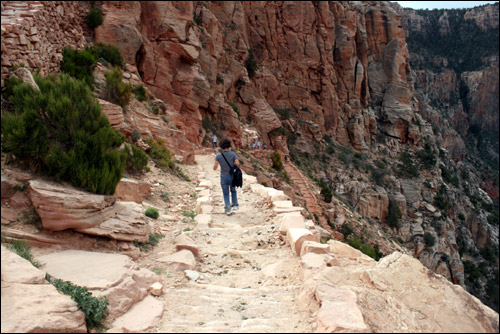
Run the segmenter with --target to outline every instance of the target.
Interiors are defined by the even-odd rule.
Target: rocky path
[[[164,287],[164,292],[160,298],[165,305],[163,318],[153,332],[312,332],[309,314],[298,310],[297,299],[301,285],[299,276],[300,260],[279,237],[279,227],[275,222],[274,214],[266,201],[251,191],[248,185],[238,189],[240,209],[229,216],[224,213],[222,193],[219,183],[219,170],[213,171],[213,155],[195,157],[201,174],[205,176],[209,187],[203,194],[210,194],[212,207],[207,206],[203,210],[212,212],[204,214],[208,223],[200,223],[191,231],[184,231],[198,246],[200,254],[195,268],[190,272],[191,278],[187,278],[186,272],[174,272],[161,261],[157,264],[170,279],[177,279],[176,284]]]

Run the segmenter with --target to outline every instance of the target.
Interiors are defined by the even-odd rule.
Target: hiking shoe
[[[227,216],[231,215],[231,210],[227,210],[225,211],[226,215],[229,215]]]
[[[240,208],[239,207],[237,204],[236,206],[232,206],[232,210],[235,211],[236,211]]]

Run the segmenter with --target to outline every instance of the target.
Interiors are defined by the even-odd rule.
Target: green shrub
[[[157,209],[153,208],[149,208],[145,210],[145,215],[151,218],[156,219],[159,217],[159,213]]]
[[[258,68],[258,65],[254,57],[252,49],[249,49],[249,53],[247,58],[245,62],[245,66],[247,70],[249,77],[252,78],[255,74]]]
[[[413,161],[414,161],[413,156],[408,152],[402,152],[399,158],[401,164],[399,164],[399,172],[400,176],[405,177],[414,178],[412,177],[417,177],[419,174],[419,170],[418,166],[415,165]]]
[[[135,85],[132,90],[132,91],[135,95],[136,99],[141,102],[144,101],[146,101],[146,92],[145,88],[141,85]]]
[[[428,170],[432,169],[434,167],[437,160],[435,152],[430,144],[431,143],[426,142],[424,146],[424,149],[418,152],[417,151],[417,156],[420,158],[421,166]]]
[[[151,147],[148,152],[153,161],[154,161],[161,167],[173,169],[175,165],[174,161],[172,160],[173,154],[170,150],[163,145],[163,140],[158,140],[156,141],[150,138],[149,138],[144,141]]]
[[[196,212],[193,210],[187,210],[183,212],[183,216],[184,216],[194,219],[195,215],[196,217]]]
[[[400,226],[400,220],[402,216],[399,206],[394,200],[390,200],[389,203],[388,216],[387,214],[386,222],[390,227],[395,228],[399,228]]]
[[[140,173],[147,169],[147,166],[149,159],[148,155],[143,151],[135,145],[131,145],[131,152],[128,147],[129,146],[126,146],[127,158],[127,168],[132,171]]]
[[[282,169],[283,165],[283,162],[282,162],[280,153],[276,150],[272,153],[271,153],[270,157],[272,161],[272,168],[273,168],[278,171]]]
[[[345,222],[342,226],[340,231],[344,236],[344,238],[347,238],[348,236],[353,234],[353,230],[349,223]]]
[[[320,194],[322,195],[325,202],[327,203],[331,203],[331,202],[333,195],[332,191],[328,185],[322,180],[320,182],[321,191]]]
[[[86,48],[85,50],[76,50],[69,48],[63,48],[62,54],[63,56],[63,60],[61,64],[61,72],[69,74],[72,77],[79,80],[83,80],[92,90],[93,84],[93,70],[95,66],[96,58],[90,49]]]
[[[122,71],[119,67],[115,67],[112,71],[105,73],[106,83],[106,94],[109,101],[115,103],[119,105],[123,108],[129,103],[131,99],[132,89],[132,85],[129,83],[124,83],[122,80]]]
[[[434,246],[436,242],[436,239],[431,233],[427,232],[424,235],[424,245],[425,243],[426,247],[430,247],[429,248]]]
[[[100,9],[92,8],[87,15],[86,20],[87,25],[90,29],[94,29],[100,25],[102,24],[103,20],[102,12]]]
[[[161,239],[165,237],[164,236],[160,234],[150,234],[149,237],[149,244],[152,246],[156,246]]]
[[[134,142],[138,141],[141,137],[141,133],[136,129],[134,129],[132,134],[131,137],[132,141]]]
[[[377,256],[375,249],[370,245],[366,244],[362,244],[359,249],[360,251],[366,255],[367,255],[376,260],[378,259]]]
[[[285,120],[290,119],[290,108],[277,108],[279,109],[274,109],[275,112],[278,113],[279,116],[281,120]]]
[[[18,255],[23,258],[29,261],[34,267],[39,268],[43,265],[34,259],[28,246],[24,240],[19,240],[5,241],[2,237],[2,242],[6,241],[5,242],[5,247]]]
[[[124,140],[124,136],[110,127],[107,117],[101,112],[101,108],[84,82],[71,79],[68,75],[62,74],[57,77],[53,76],[42,78],[34,76],[41,91],[36,91],[28,84],[18,84],[13,87],[8,98],[15,111],[2,114],[2,151],[13,154],[21,161],[29,163],[32,169],[37,170],[52,176],[57,180],[65,180],[77,187],[81,187],[91,192],[102,194],[113,194],[125,168],[126,154],[117,150]]]
[[[110,44],[100,42],[90,48],[90,50],[94,55],[96,59],[103,59],[109,63],[113,66],[117,66],[121,68],[123,67],[123,58],[119,49],[114,46]]]
[[[54,279],[48,274],[46,274],[46,280],[55,286],[57,290],[69,296],[77,303],[78,307],[86,315],[86,323],[89,328],[103,328],[101,321],[109,314],[107,297],[102,297],[96,298],[90,293],[86,287],[76,285],[68,281],[64,281],[59,279]]]

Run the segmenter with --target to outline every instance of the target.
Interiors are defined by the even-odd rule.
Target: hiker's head
[[[227,149],[231,147],[231,144],[229,140],[227,139],[223,139],[220,144],[220,148],[223,149]]]

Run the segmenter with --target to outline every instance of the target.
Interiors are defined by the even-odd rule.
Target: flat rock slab
[[[159,276],[147,269],[141,268],[126,255],[83,251],[77,250],[67,250],[38,257],[37,260],[45,264],[43,269],[54,278],[70,281],[74,284],[87,287],[92,294],[97,297],[103,296],[108,298],[110,315],[106,318],[106,324],[127,312],[133,305],[148,295],[148,288],[155,282],[160,281]]]
[[[59,293],[56,288],[45,280],[45,273],[35,267],[29,262],[2,246],[1,251],[1,329],[2,333],[22,333],[39,332],[44,333],[69,332],[86,333],[85,316],[83,312],[79,310],[76,303],[69,296]]]
[[[157,261],[166,263],[174,268],[174,270],[178,271],[191,270],[195,268],[196,264],[196,260],[192,252],[185,249],[183,249],[178,252],[157,259]]]
[[[121,332],[126,332],[135,333],[144,332],[154,327],[162,317],[164,310],[163,302],[151,296],[148,296],[133,306],[127,313],[116,319],[111,328],[108,332],[112,333]]]

